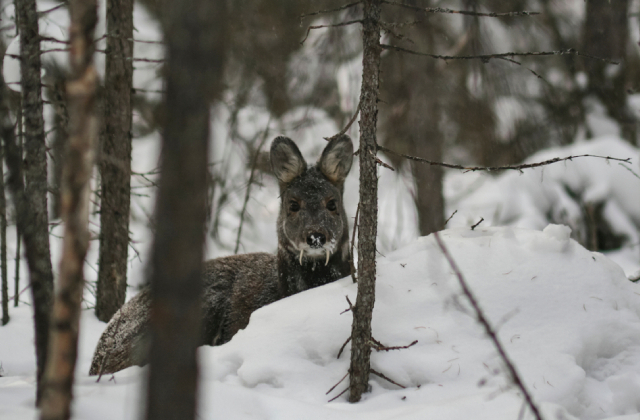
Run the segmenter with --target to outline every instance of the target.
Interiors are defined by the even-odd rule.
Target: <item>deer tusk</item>
[[[302,265],[302,261],[303,255],[304,250],[302,249],[301,248],[300,253],[299,259],[300,265]]]
[[[325,266],[327,266],[329,261],[330,256],[330,252],[329,249],[326,249],[326,259]]]

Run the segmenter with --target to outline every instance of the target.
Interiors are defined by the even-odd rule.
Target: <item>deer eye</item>
[[[327,210],[331,211],[335,211],[337,209],[336,205],[335,200],[331,200],[327,202],[326,206]]]
[[[300,209],[300,207],[299,203],[295,201],[291,201],[289,206],[289,210],[292,212],[298,212]]]

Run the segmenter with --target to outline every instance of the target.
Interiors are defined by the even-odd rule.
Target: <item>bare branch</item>
[[[394,381],[383,374],[371,368],[370,371],[372,373],[381,378],[386,380],[391,383],[404,389],[406,389],[406,386],[404,386]]]
[[[240,215],[240,221],[238,229],[235,247],[234,254],[237,254],[240,244],[240,240],[245,216],[248,203],[250,196],[251,187],[253,183],[255,173],[257,166],[260,151],[267,139],[269,131],[269,126],[271,122],[271,118],[270,118],[263,132],[263,135],[261,141],[256,150],[250,174],[246,191],[242,209]]]
[[[341,396],[347,391],[349,390],[349,387],[346,388],[339,394],[335,397],[329,400],[328,402],[331,402],[335,400]]]
[[[467,60],[478,59],[485,63],[489,62],[492,59],[503,59],[513,57],[540,56],[572,55],[584,57],[601,61],[611,64],[617,65],[620,63],[606,58],[598,57],[582,53],[572,48],[563,50],[553,51],[516,52],[512,52],[492,54],[477,55],[459,56],[449,56],[434,54],[420,52],[386,44],[380,44],[380,48],[384,49],[399,52],[445,60]]]
[[[544,420],[539,410],[521,379],[513,364],[507,355],[496,334],[480,307],[475,297],[472,293],[458,267],[448,251],[440,237],[438,232],[434,232],[434,236],[437,243],[455,274],[458,279],[463,292],[470,302],[476,314],[477,319],[483,326],[487,335],[489,336],[506,366],[514,383],[521,391],[527,404],[530,408],[537,420]]]
[[[311,30],[314,29],[338,27],[346,26],[357,23],[362,23],[362,20],[358,19],[359,20],[353,20],[336,24],[322,25],[309,26],[307,29],[306,35],[300,43],[300,44],[304,44],[309,35]]]
[[[466,11],[452,10],[452,9],[436,7],[437,8],[426,8],[415,6],[393,1],[383,0],[382,3],[406,8],[417,11],[428,13],[456,14],[479,17],[507,17],[530,16],[539,15],[540,12],[519,11],[499,13],[495,12],[482,12]]]
[[[629,163],[631,163],[631,158],[624,159],[607,156],[602,156],[587,154],[571,156],[560,158],[558,157],[540,162],[516,165],[512,165],[489,167],[469,167],[461,165],[432,161],[425,159],[396,152],[383,146],[378,146],[378,150],[411,160],[427,164],[449,168],[462,170],[465,172],[486,171],[488,172],[504,170],[515,170],[522,171],[523,169],[527,169],[544,166],[559,162],[567,161],[571,161],[574,159],[584,157],[590,157]]]
[[[481,219],[476,223],[472,226],[471,225],[471,229],[472,231],[484,221],[484,219],[482,216]]]
[[[446,225],[452,218],[457,212],[459,210],[455,210],[444,223],[443,226],[443,227],[446,226]]]
[[[313,16],[321,14],[326,14],[347,9],[357,5],[361,3],[361,1],[357,1],[357,2],[350,3],[346,5],[333,9],[324,10],[313,12],[307,14],[303,14],[299,17],[302,19],[306,17]]]
[[[348,375],[348,371],[338,382],[327,391],[325,395],[327,395],[335,389],[338,385],[344,381]]]

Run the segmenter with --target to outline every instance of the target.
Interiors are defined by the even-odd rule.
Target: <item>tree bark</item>
[[[0,255],[2,291],[2,325],[6,325],[10,319],[8,307],[9,307],[8,285],[7,262],[6,233],[7,228],[6,209],[6,203],[3,159],[4,161],[4,147],[0,146]],[[0,101],[4,99],[1,94]],[[15,292],[17,295],[18,291],[16,288]]]
[[[127,262],[129,238],[130,183],[131,171],[131,123],[133,60],[133,0],[107,0],[107,38],[103,125],[101,144],[102,149],[99,164],[101,176],[100,236],[99,265],[95,314],[101,321],[108,322],[116,311],[124,304],[127,284]]]
[[[165,106],[166,112],[162,144],[161,175],[156,208],[156,235],[153,247],[150,274],[152,299],[151,314],[151,342],[146,419],[195,419],[198,372],[196,352],[201,332],[201,271],[206,214],[208,137],[210,124],[209,111],[212,99],[220,92],[223,62],[226,2],[203,0],[169,1],[165,3],[164,25],[167,44],[166,89]]]
[[[358,240],[358,291],[356,303],[353,309],[352,340],[350,372],[350,402],[358,402],[364,392],[368,391],[371,345],[371,321],[375,298],[377,218],[378,211],[377,200],[377,170],[375,158],[377,151],[376,133],[377,125],[377,101],[379,85],[380,51],[380,0],[365,0],[363,16],[363,74],[360,99],[360,146],[359,151],[360,173],[360,206]]]
[[[637,139],[637,120],[627,106],[627,92],[626,83],[627,67],[626,63],[628,35],[628,20],[627,13],[629,6],[629,0],[587,0],[586,5],[586,16],[584,25],[583,44],[583,52],[596,56],[610,58],[620,63],[613,68],[614,72],[608,71],[609,64],[600,60],[586,59],[584,63],[589,79],[588,89],[602,101],[610,117],[617,121],[620,126],[622,137],[635,146]]]
[[[69,2],[70,24],[70,75],[67,84],[67,92],[69,115],[69,140],[63,175],[61,198],[61,211],[65,224],[59,280],[53,307],[49,349],[41,405],[41,420],[69,420],[78,343],[79,323],[84,282],[83,268],[90,237],[88,228],[90,185],[97,139],[97,121],[94,111],[98,75],[93,64],[94,43],[94,31],[97,20],[97,5],[95,0],[73,0]]]
[[[41,87],[41,67],[37,9],[35,0],[23,0],[18,2],[17,10],[21,47],[21,77],[22,103],[24,118],[24,205],[18,211],[18,221],[26,246],[34,314],[38,386],[37,397],[38,402],[41,392],[41,381],[46,359],[49,330],[49,318],[53,285],[53,279],[49,243],[47,205],[47,168]]]

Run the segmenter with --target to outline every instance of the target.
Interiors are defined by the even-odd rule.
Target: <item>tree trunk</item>
[[[6,202],[4,176],[4,167],[3,163],[4,157],[4,147],[0,146],[0,255],[2,290],[2,325],[6,325],[10,319],[8,307],[9,307],[8,285],[7,262],[6,233],[7,228],[6,209]],[[0,96],[0,102],[4,99],[1,94]],[[18,291],[16,288],[15,292],[17,295]]]
[[[41,88],[41,68],[38,20],[35,0],[23,0],[18,3],[17,13],[18,17],[21,47],[21,75],[22,105],[24,116],[24,180],[25,184],[22,209],[18,208],[19,224],[26,246],[34,313],[38,390],[38,402],[41,391],[41,381],[46,359],[49,331],[49,318],[53,285],[53,278],[49,245],[47,202],[47,168]]]
[[[358,402],[364,392],[368,391],[371,345],[371,320],[375,297],[377,217],[378,212],[377,199],[377,170],[375,158],[377,151],[376,133],[377,123],[377,101],[379,85],[380,50],[380,0],[364,0],[363,29],[363,73],[360,100],[360,146],[359,151],[360,173],[360,207],[358,237],[358,291],[356,303],[353,309],[352,342],[350,371],[350,402]]]
[[[101,187],[99,268],[95,311],[97,318],[107,323],[116,311],[122,306],[125,300],[127,281],[127,262],[129,238],[130,183],[131,171],[131,113],[133,62],[133,0],[107,0],[107,37],[103,124],[101,143],[102,148],[99,164],[101,176]]]
[[[95,98],[98,76],[93,63],[94,43],[94,31],[97,20],[97,5],[95,0],[73,0],[69,2],[70,24],[70,75],[67,84],[67,92],[69,115],[69,139],[61,192],[62,216],[65,224],[59,280],[53,307],[49,351],[45,374],[41,405],[41,420],[69,420],[78,343],[79,323],[84,282],[83,272],[84,260],[89,245],[90,233],[88,229],[90,186],[89,182],[92,174],[97,138],[97,120],[94,112]]]
[[[150,273],[152,301],[151,314],[151,342],[146,419],[195,419],[198,371],[196,352],[200,337],[201,303],[201,271],[206,213],[208,140],[210,123],[209,110],[212,100],[221,90],[226,2],[203,0],[166,1],[164,19],[167,53],[165,111],[161,164],[161,176],[156,209],[156,235],[153,247]]]
[[[611,118],[617,121],[621,129],[621,136],[635,146],[637,139],[637,121],[627,106],[627,95],[626,80],[627,68],[626,64],[628,35],[628,20],[627,13],[629,6],[629,0],[587,0],[586,5],[586,16],[584,25],[583,44],[583,52],[592,55],[609,58],[619,62],[619,65],[611,68],[615,72],[607,71],[612,65],[600,60],[586,59],[584,63],[589,79],[589,91],[596,95],[602,102]]]

